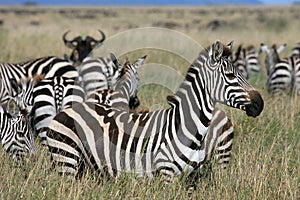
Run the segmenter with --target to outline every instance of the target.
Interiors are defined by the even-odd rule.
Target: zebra
[[[281,45],[276,49],[276,53],[274,50],[276,48],[273,48],[269,49],[267,45],[263,43],[261,43],[260,52],[258,53],[262,53],[262,52],[266,54],[265,60],[265,64],[267,71],[267,75],[269,75],[272,70],[273,66],[277,63],[279,59],[278,55],[284,51],[286,47],[286,44]],[[275,47],[275,45],[272,46]]]
[[[114,89],[114,87],[116,83],[119,76],[121,70],[123,66],[120,64],[114,54],[110,53],[109,57],[100,57],[96,58],[86,57],[83,61],[78,70],[79,70],[79,81],[84,89],[87,96],[91,95],[91,94],[101,90],[110,89]]]
[[[16,110],[17,105],[14,100],[10,99],[8,103],[7,110],[0,106],[0,132],[1,144],[12,159],[18,162],[20,162],[23,157],[27,154],[31,156],[36,155],[36,150],[33,137],[33,133],[29,122],[27,114],[23,114]]]
[[[12,90],[12,96],[11,96],[14,100],[22,113],[23,111],[31,113],[32,108],[33,104],[33,90],[35,85],[39,82],[45,78],[44,75],[35,75],[34,77],[28,78],[21,78],[17,83],[15,79],[11,79],[10,81]]]
[[[256,53],[255,47],[252,45],[246,46],[248,47],[243,47],[240,44],[235,54],[235,58],[232,58],[235,66],[240,70],[242,75],[247,79],[254,75],[255,74],[257,74],[261,72],[261,66],[259,60],[258,53]]]
[[[274,65],[269,67],[270,69],[267,81],[267,91],[273,95],[278,95],[295,94],[299,95],[300,93],[300,62],[299,58],[295,56],[291,56],[286,58],[280,58],[280,57],[277,51],[276,45],[273,45],[271,51],[274,64],[272,64]]]
[[[98,40],[97,40],[90,36],[88,36],[84,39],[83,40],[81,36],[78,36],[71,40],[66,39],[67,34],[71,31],[69,30],[63,34],[62,38],[65,45],[67,47],[72,49],[71,55],[70,56],[64,55],[64,58],[75,66],[79,66],[82,62],[91,52],[94,48],[102,44],[106,38],[104,33],[100,30],[98,30],[101,35],[102,38]]]
[[[119,77],[116,83],[115,89],[113,91],[112,89],[100,90],[94,93],[90,94],[87,98],[86,102],[102,103],[108,105],[112,107],[128,110],[128,108],[133,110],[139,106],[140,102],[137,96],[138,86],[139,79],[137,71],[143,64],[146,56],[142,57],[132,64],[127,60],[120,72]]]
[[[255,47],[253,45],[249,45],[249,46],[245,48],[245,59],[247,71],[249,77],[254,76],[252,75],[260,73],[262,69],[261,65],[259,61],[259,56],[257,52],[256,51]]]
[[[83,102],[85,98],[85,94],[83,88],[78,84],[76,80],[69,78],[58,76],[53,77],[44,79],[36,83],[32,89],[32,108],[30,114],[32,118],[32,122],[34,129],[34,134],[38,136],[41,140],[41,144],[46,144],[46,134],[45,130],[48,125],[52,119],[57,113],[71,105],[75,102]]]
[[[1,90],[0,89],[0,94],[1,104],[7,102],[12,93],[11,82],[13,79],[17,82],[23,78],[30,78],[36,75],[43,75],[47,78],[56,76],[60,76],[77,79],[78,73],[75,67],[68,62],[62,59],[58,58],[54,56],[50,56],[48,57],[44,57],[20,63],[15,64],[5,63],[0,63],[0,77],[3,82],[3,86]]]
[[[175,94],[167,97],[170,108],[150,112],[138,113],[130,113],[126,111],[100,104],[90,102],[73,104],[70,108],[65,109],[56,115],[49,125],[47,132],[47,140],[52,159],[62,167],[58,170],[62,173],[78,175],[88,166],[94,171],[98,172],[102,175],[109,174],[116,177],[123,171],[141,176],[145,175],[152,178],[159,173],[163,175],[169,183],[174,177],[184,174],[193,175],[200,170],[206,156],[202,146],[211,121],[213,111],[217,102],[245,111],[248,116],[256,117],[262,112],[264,103],[262,98],[258,91],[254,89],[232,65],[228,58],[231,54],[232,42],[225,46],[218,40],[209,47],[201,52],[198,57],[192,64],[187,73],[186,77]]]

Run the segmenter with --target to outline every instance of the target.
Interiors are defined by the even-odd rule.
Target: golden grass
[[[192,38],[204,47],[219,39],[225,43],[234,40],[236,47],[239,43],[256,45],[257,49],[262,41],[270,45],[274,43],[280,44],[287,43],[289,48],[283,54],[287,56],[292,45],[299,41],[299,29],[300,7],[295,6],[277,7],[240,7],[230,6],[226,7],[85,7],[81,8],[45,7],[0,7],[0,11],[17,10],[45,11],[34,15],[22,14],[16,14],[12,12],[0,12],[0,20],[4,21],[0,29],[0,45],[1,51],[0,58],[2,62],[18,62],[47,55],[55,55],[60,56],[71,51],[64,46],[61,36],[68,29],[73,30],[68,37],[91,35],[97,37],[97,29],[103,30],[108,38],[116,34],[133,28],[157,26],[161,27],[172,26],[174,30],[178,31]],[[216,169],[212,172],[213,179],[205,178],[199,182],[199,186],[190,199],[300,199],[299,189],[300,185],[300,143],[299,139],[300,125],[299,103],[297,99],[288,97],[274,99],[268,95],[265,89],[266,76],[263,74],[249,81],[261,92],[265,102],[264,112],[257,119],[249,118],[241,111],[224,107],[235,126],[235,139],[230,167],[223,174]],[[79,180],[62,177],[50,169],[51,164],[47,150],[39,147],[39,154],[35,160],[26,162],[21,165],[16,165],[9,160],[2,148],[0,154],[0,199],[142,199],[188,199],[184,183],[179,181],[167,186],[158,178],[154,180],[136,178],[132,175],[123,175],[118,179],[104,179],[101,185],[93,176],[86,175],[83,179]],[[180,75],[184,75],[189,65],[188,61],[177,55],[173,55],[168,52],[155,49],[148,49],[127,53],[132,60],[147,54],[146,63],[158,63],[174,68]],[[165,96],[174,92],[160,85],[146,84],[140,88],[139,92],[142,108],[149,108],[153,109],[166,106]],[[213,20],[221,21],[221,26],[213,30],[206,25]],[[191,50],[186,44],[178,43],[179,47],[185,52]],[[141,81],[146,80],[147,74],[141,73]],[[87,18],[78,20],[78,16]],[[122,60],[127,55],[121,55]]]

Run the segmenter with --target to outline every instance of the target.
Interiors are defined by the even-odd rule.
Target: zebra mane
[[[273,56],[274,62],[275,63],[279,62],[280,58],[278,52],[277,53],[277,48],[276,44],[273,44],[271,48],[273,49],[275,56],[274,58]]]

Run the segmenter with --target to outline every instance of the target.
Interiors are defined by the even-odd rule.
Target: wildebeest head
[[[71,40],[67,40],[66,37],[70,30],[69,30],[64,33],[62,38],[64,42],[65,45],[73,50],[70,56],[71,57],[69,57],[65,55],[65,58],[76,64],[81,63],[85,57],[87,57],[92,50],[97,46],[101,44],[105,39],[105,35],[101,30],[97,30],[100,32],[102,38],[98,40],[97,40],[90,36],[86,36],[86,38],[84,39],[80,36],[78,36]]]

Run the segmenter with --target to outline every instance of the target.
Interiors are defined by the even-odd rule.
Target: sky
[[[7,4],[21,5],[25,3],[23,2],[35,2],[40,5],[51,5],[55,4],[60,5],[66,5],[73,4],[71,5],[82,4],[80,5],[86,4],[90,5],[99,4],[97,5],[102,4],[98,2],[104,2],[105,6],[111,4],[108,2],[113,2],[113,4],[119,4],[126,5],[128,1],[129,2],[135,2],[132,4],[138,4],[142,6],[143,2],[147,2],[146,4],[152,3],[152,1],[154,5],[157,4],[165,4],[166,1],[168,5],[173,3],[171,2],[177,2],[179,1],[163,0],[158,1],[156,0],[133,0],[129,1],[119,0],[113,0],[109,1],[105,0],[67,0],[65,1],[61,0],[57,1],[53,0],[0,0],[0,5],[9,5]],[[291,4],[296,1],[300,2],[300,0],[258,0],[261,2],[266,5],[286,5]],[[187,2],[188,5],[189,3],[190,2],[196,2],[194,1],[186,0],[182,0],[180,4],[185,4],[182,2]],[[207,2],[204,0],[200,0],[197,2]],[[233,1],[235,2],[239,2],[239,0],[232,0]],[[227,0],[226,2],[231,2],[231,1],[231,0]],[[244,2],[246,1],[241,0],[240,2]],[[251,2],[251,0],[247,1],[247,2]],[[210,2],[212,1],[207,0]],[[223,1],[218,1],[221,2]]]

